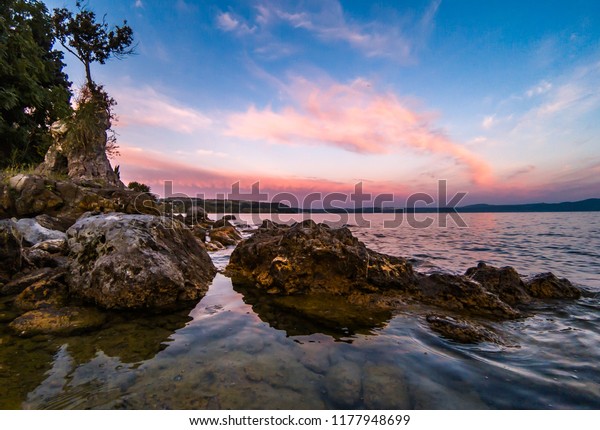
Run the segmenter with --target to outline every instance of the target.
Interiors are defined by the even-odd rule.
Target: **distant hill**
[[[457,208],[455,209],[459,212],[567,212],[590,211],[600,211],[600,199],[595,198],[573,202],[551,203],[542,203],[511,205],[497,205],[479,204],[469,205]]]

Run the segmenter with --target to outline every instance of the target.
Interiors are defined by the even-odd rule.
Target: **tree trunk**
[[[90,90],[93,90],[94,86],[93,87],[93,82],[91,76],[91,72],[90,63],[91,62],[87,61],[85,63],[84,61],[86,75],[87,85]]]

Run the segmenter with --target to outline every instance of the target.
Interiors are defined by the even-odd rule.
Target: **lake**
[[[417,221],[432,217],[429,228],[412,228],[405,219],[395,228],[384,228],[394,214],[363,214],[368,226],[353,216],[341,220],[339,215],[310,215],[316,221],[350,225],[354,235],[375,251],[409,258],[417,270],[427,273],[441,270],[458,274],[482,261],[498,266],[511,265],[524,275],[550,271],[586,289],[590,294],[576,301],[538,301],[535,316],[512,321],[491,323],[509,338],[507,345],[488,344],[462,345],[437,336],[409,307],[394,314],[384,313],[341,326],[334,317],[324,320],[300,318],[282,311],[273,304],[234,287],[228,278],[218,273],[206,296],[193,308],[167,315],[127,315],[115,313],[103,329],[85,335],[59,338],[44,336],[22,339],[11,335],[7,328],[12,312],[7,298],[0,299],[0,408],[219,409],[310,409],[350,407],[357,409],[399,408],[446,409],[510,409],[600,408],[600,213],[510,213],[460,214],[468,227],[459,227],[449,218],[446,225],[434,214],[416,214]],[[254,215],[241,215],[235,223],[246,224],[246,236],[260,223]],[[212,254],[216,265],[221,268],[226,265],[231,249]],[[309,215],[279,215],[279,221],[303,219]],[[322,304],[335,314],[336,303]],[[331,380],[349,383],[332,384]]]

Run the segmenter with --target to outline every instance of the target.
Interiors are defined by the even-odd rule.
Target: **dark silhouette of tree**
[[[62,52],[53,49],[54,37],[51,18],[44,4],[36,0],[1,0],[0,5],[0,168],[40,162],[51,143],[49,127],[52,122],[69,114],[70,84],[67,77],[63,72]]]
[[[125,19],[122,26],[109,27],[105,20],[106,16],[103,17],[101,23],[97,21],[95,13],[87,8],[81,1],[77,1],[76,6],[78,10],[76,14],[65,8],[55,8],[52,20],[57,38],[63,47],[81,61],[85,68],[87,86],[92,90],[96,89],[92,79],[90,65],[95,62],[103,64],[110,58],[122,58],[135,52],[131,46],[133,42],[133,32]]]

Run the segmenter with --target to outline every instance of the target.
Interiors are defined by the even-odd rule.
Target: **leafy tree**
[[[69,101],[70,95],[68,78],[63,72],[62,52],[53,49],[54,35],[51,18],[44,4],[36,0],[1,0],[0,5],[0,167],[37,163],[42,160],[45,153],[51,142],[49,131],[49,125],[58,118],[66,116],[70,111]]]
[[[128,183],[128,188],[138,192],[149,193],[151,189],[148,185],[135,181]]]
[[[87,85],[91,90],[95,88],[91,75],[90,63],[97,62],[103,65],[110,58],[120,58],[133,53],[133,48],[130,47],[133,42],[133,32],[125,20],[122,26],[109,27],[104,16],[101,22],[97,22],[95,13],[85,7],[82,2],[78,0],[75,4],[79,11],[75,15],[66,8],[56,8],[52,18],[57,38],[63,47],[81,61],[85,68]]]

